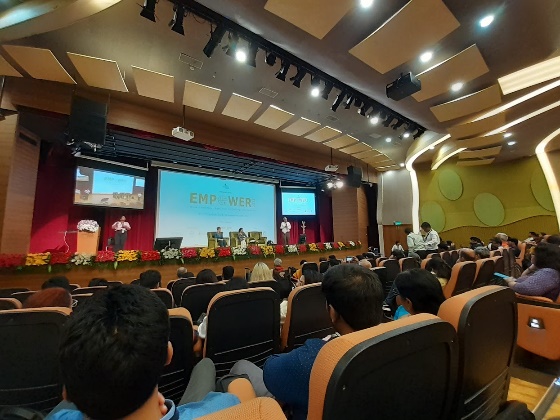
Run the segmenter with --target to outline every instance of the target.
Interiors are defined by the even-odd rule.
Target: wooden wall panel
[[[391,253],[392,246],[394,245],[398,239],[405,250],[407,249],[406,239],[406,235],[404,231],[407,227],[412,229],[412,225],[406,225],[404,224],[399,226],[391,225],[383,225],[384,252],[384,255],[388,257]]]
[[[333,218],[333,228],[334,238],[341,241],[360,240],[364,246],[368,243],[367,239],[368,211],[366,196],[362,188],[357,189],[353,188],[345,187],[341,189],[333,191],[332,196]]]
[[[6,202],[8,192],[10,173],[12,162],[13,151],[15,142],[14,141],[16,135],[18,119],[18,115],[5,116],[5,120],[0,122],[0,241],[3,235],[5,225],[4,222]]]
[[[357,198],[358,220],[358,234],[357,238],[366,246],[368,243],[368,228],[369,222],[368,211],[368,207],[367,200],[365,192],[363,188],[359,188],[357,191]]]

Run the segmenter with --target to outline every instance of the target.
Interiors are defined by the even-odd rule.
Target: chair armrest
[[[230,393],[237,396],[242,403],[256,398],[256,394],[254,390],[250,381],[244,378],[239,378],[234,380],[229,384],[228,389],[228,393]]]

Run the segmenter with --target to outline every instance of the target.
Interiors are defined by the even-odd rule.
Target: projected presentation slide
[[[83,166],[78,166],[76,172],[76,176],[74,200],[74,204],[100,206],[139,209],[144,209],[144,198],[145,178],[114,172],[99,170]]]
[[[282,197],[282,214],[285,216],[289,216],[293,215],[298,216],[310,216],[316,214],[316,208],[315,193],[311,192],[285,192],[283,191],[281,195]]]
[[[229,237],[230,232],[237,233],[239,228],[243,228],[245,232],[258,231],[269,240],[276,241],[275,215],[275,185],[202,175],[160,170],[159,177],[158,206],[156,237],[183,237],[182,247],[191,246],[203,247],[208,246],[207,232],[215,232],[219,225],[222,229],[224,239]]]

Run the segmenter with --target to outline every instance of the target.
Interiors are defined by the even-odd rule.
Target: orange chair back
[[[450,279],[446,286],[444,287],[443,291],[446,298],[465,292],[471,289],[476,275],[476,263],[469,261],[464,262],[458,262],[452,267],[452,271]]]
[[[476,272],[475,279],[472,285],[473,289],[485,286],[490,285],[493,278],[493,274],[495,271],[495,264],[493,259],[490,258],[486,259],[476,260]]]
[[[518,317],[518,337],[517,342],[518,346],[530,352],[551,360],[556,361],[560,360],[560,346],[558,343],[558,337],[560,337],[560,302],[553,302],[548,298],[518,295],[517,303]]]

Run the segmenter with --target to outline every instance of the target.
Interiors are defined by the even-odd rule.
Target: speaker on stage
[[[306,244],[306,234],[300,234],[299,237],[299,244]]]
[[[348,176],[346,181],[346,185],[350,187],[356,188],[360,188],[361,187],[362,177],[362,171],[361,167],[349,166],[347,168]]]
[[[107,118],[107,105],[104,103],[93,101],[80,96],[74,96],[72,100],[71,110],[69,118],[69,139],[77,143],[86,142],[97,145],[103,145],[105,141]]]

